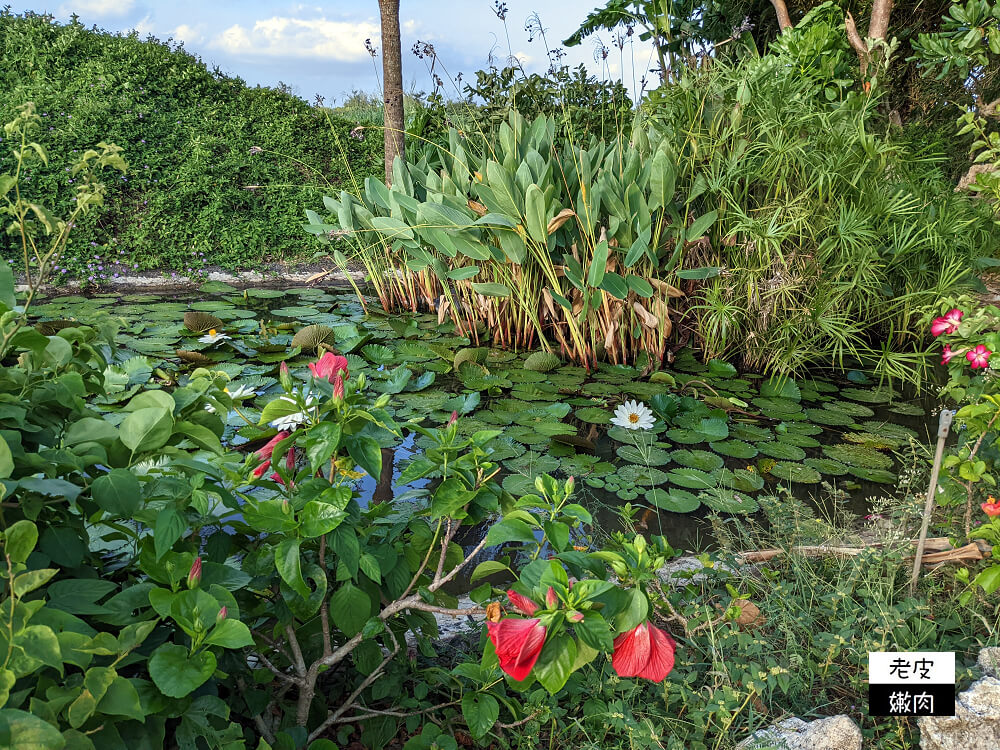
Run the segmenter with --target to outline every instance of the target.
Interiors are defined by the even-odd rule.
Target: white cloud
[[[173,38],[186,44],[197,44],[204,41],[205,37],[202,31],[203,26],[194,27],[187,24],[181,24],[172,31],[171,35]]]
[[[122,16],[131,11],[135,5],[135,0],[72,0],[63,4],[60,9],[60,13],[66,15],[73,13],[82,14],[91,14],[101,16]]]
[[[377,46],[380,33],[379,25],[371,21],[353,22],[328,20],[324,18],[308,19],[275,16],[268,19],[257,20],[251,28],[236,24],[224,30],[212,40],[211,45],[231,54],[254,57],[279,57],[325,59],[347,62],[361,61],[369,55],[364,46],[364,40],[370,37]]]

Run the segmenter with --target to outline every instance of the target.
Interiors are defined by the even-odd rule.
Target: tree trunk
[[[794,27],[792,22],[786,5],[785,0],[771,0],[775,10],[779,24],[779,27],[782,33]]]
[[[404,140],[403,89],[399,13],[399,0],[379,0],[381,20],[381,34],[384,92],[384,125],[385,171],[386,184],[390,186],[392,178],[392,165],[395,157],[404,153]]]

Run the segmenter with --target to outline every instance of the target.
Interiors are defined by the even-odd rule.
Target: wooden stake
[[[937,443],[923,515],[922,525],[918,542],[910,584],[910,592],[912,596],[915,592],[920,573],[924,547],[935,502],[938,482],[945,444],[955,412],[944,408],[939,415],[939,426]]]

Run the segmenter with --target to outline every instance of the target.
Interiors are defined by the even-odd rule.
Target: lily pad
[[[868,407],[861,404],[848,401],[831,401],[823,404],[823,408],[841,412],[856,418],[866,418],[874,415],[874,411]]]
[[[733,514],[750,514],[759,510],[759,505],[754,498],[744,493],[736,492],[730,489],[720,487],[702,492],[697,496],[705,506],[717,512]]]
[[[772,466],[770,470],[771,475],[777,478],[797,483],[812,484],[819,483],[821,477],[819,472],[815,469],[804,464],[785,461],[779,461]]]
[[[854,444],[842,443],[823,446],[823,454],[829,458],[854,467],[876,469],[888,469],[893,465],[893,459],[873,449]]]
[[[184,313],[183,320],[184,326],[189,330],[196,333],[202,333],[214,329],[219,329],[223,328],[223,321],[219,318],[206,312],[192,311]]]
[[[544,373],[559,367],[562,363],[559,357],[555,353],[541,351],[537,351],[530,355],[524,362],[524,367],[526,370]]]
[[[843,412],[822,408],[811,408],[806,410],[807,419],[817,424],[829,426],[845,426],[855,424],[855,418]]]
[[[769,441],[775,439],[774,433],[769,429],[755,425],[744,423],[740,423],[733,426],[731,430],[732,437],[745,441],[753,443],[758,443],[762,441]]]
[[[719,485],[728,488],[743,492],[753,492],[762,489],[765,483],[764,479],[758,471],[747,469],[738,469],[734,470],[724,469],[719,476]]]
[[[750,459],[755,457],[759,452],[757,448],[749,443],[736,439],[729,439],[727,440],[710,443],[710,448],[717,453],[726,456],[739,459]]]
[[[852,388],[845,388],[840,391],[840,395],[845,398],[864,403],[875,404],[881,404],[889,402],[898,395],[894,390],[886,388],[864,389]]]
[[[759,447],[761,453],[776,459],[788,461],[799,461],[806,457],[806,451],[795,445],[779,441],[759,443]]]
[[[609,424],[612,416],[612,412],[605,408],[596,407],[590,406],[577,409],[574,414],[579,420],[593,424]]]
[[[684,488],[702,490],[715,487],[718,483],[719,476],[718,473],[711,473],[693,468],[678,468],[667,473],[666,478],[670,483]]]
[[[852,475],[865,481],[883,484],[894,484],[898,479],[897,475],[890,471],[882,469],[875,469],[855,467],[850,467],[849,470]]]
[[[678,449],[674,451],[669,455],[672,460],[682,466],[701,470],[707,472],[711,472],[721,468],[724,464],[723,460],[718,454],[703,450]]]
[[[842,476],[848,473],[848,467],[844,464],[838,461],[828,458],[807,458],[803,463],[808,466],[815,469],[825,475],[836,476]]]
[[[688,513],[697,510],[701,503],[698,497],[691,493],[681,489],[673,489],[667,490],[660,488],[654,488],[645,493],[645,501],[656,507],[667,511],[679,513]]]
[[[634,464],[642,465],[659,466],[669,463],[671,459],[671,454],[667,451],[661,448],[650,446],[644,451],[633,445],[623,445],[617,449],[617,455],[625,461]]]

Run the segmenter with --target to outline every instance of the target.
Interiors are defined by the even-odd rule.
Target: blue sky
[[[376,71],[363,43],[367,37],[380,47],[377,0],[334,0],[330,2],[294,3],[245,0],[35,0],[11,3],[14,11],[50,12],[62,21],[77,13],[82,23],[121,32],[132,29],[164,39],[172,37],[210,64],[257,84],[273,86],[282,80],[307,100],[317,93],[338,102],[354,89],[377,91]],[[429,90],[430,80],[426,65],[409,51],[417,40],[433,43],[450,77],[461,71],[468,80],[476,70],[486,67],[491,54],[500,62],[512,52],[529,72],[543,72],[548,66],[544,45],[537,37],[533,42],[524,27],[528,16],[538,10],[551,47],[559,46],[596,4],[598,0],[507,0],[507,30],[495,14],[491,0],[401,0],[404,78],[407,89]],[[594,73],[620,79],[622,66],[617,47],[601,66],[594,62],[595,43],[592,39],[566,52],[566,64],[584,63]],[[624,50],[624,79],[629,88],[652,64],[649,45],[635,41],[634,54],[627,45]],[[610,34],[602,40],[611,48]],[[448,94],[455,90],[447,82]]]

